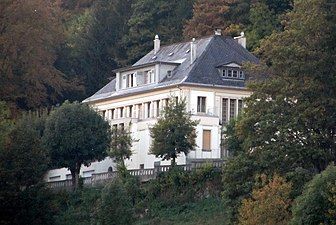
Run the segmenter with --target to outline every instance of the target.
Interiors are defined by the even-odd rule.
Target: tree
[[[192,16],[192,6],[193,0],[172,0],[168,1],[162,0],[135,0],[132,5],[132,13],[127,23],[128,25],[128,31],[123,40],[123,45],[127,46],[127,59],[125,64],[132,64],[153,48],[153,40],[155,35],[158,34],[160,38],[165,44],[169,44],[181,41],[181,36],[183,28],[184,22]]]
[[[333,190],[336,180],[336,168],[334,165],[330,165],[322,173],[318,174],[306,185],[302,195],[296,198],[292,208],[293,216],[291,224],[295,225],[299,225],[303,224],[307,225],[324,224],[335,224],[336,220],[335,217],[331,217],[332,213],[334,213],[335,207],[335,190]]]
[[[77,96],[72,93],[67,93],[70,99],[81,99],[94,93],[106,84],[113,75],[111,71],[122,65],[124,59],[125,50],[120,41],[127,31],[126,23],[129,17],[131,2],[130,0],[125,1],[119,0],[115,1],[99,0],[89,4],[91,7],[82,7],[80,11],[76,8],[67,13],[72,16],[67,16],[64,26],[66,33],[66,44],[60,49],[56,63],[56,67],[68,76],[79,79],[85,85],[85,91]]]
[[[111,141],[110,128],[109,124],[93,109],[90,106],[76,102],[72,103],[66,102],[59,107],[52,111],[47,119],[43,137],[43,141],[45,145],[50,152],[51,160],[54,167],[65,167],[70,170],[72,177],[73,185],[75,189],[78,187],[79,175],[80,169],[82,165],[88,166],[92,163],[90,162],[103,160],[106,156],[106,152],[108,149]]]
[[[156,156],[156,157],[160,157],[164,160],[168,160],[172,159],[172,166],[174,166],[178,154],[183,153],[186,155],[196,146],[195,139],[196,138],[195,127],[199,122],[191,120],[190,114],[186,112],[186,104],[185,99],[178,101],[172,98],[164,109],[162,113],[162,117],[160,117],[154,127],[150,129],[150,135],[153,141],[150,147],[150,152]]]
[[[102,225],[116,225],[133,224],[135,217],[132,202],[131,196],[128,194],[127,190],[124,185],[119,179],[113,181],[105,186],[102,192],[100,201],[97,208],[97,222]]]
[[[260,41],[265,37],[270,35],[274,31],[279,30],[280,25],[280,21],[279,20],[269,8],[265,3],[256,3],[251,6],[249,18],[250,22],[250,24],[248,27],[247,37],[248,39],[248,44],[249,48],[254,49],[255,49],[260,46]]]
[[[52,215],[52,209],[49,201],[50,194],[43,184],[43,178],[48,168],[48,155],[41,143],[39,133],[35,128],[34,121],[28,120],[25,116],[16,122],[16,124],[12,127],[5,140],[0,146],[0,224],[48,224]],[[4,135],[1,132],[0,136]]]
[[[242,205],[239,211],[239,225],[286,225],[291,217],[290,208],[291,202],[290,197],[291,188],[291,184],[286,182],[285,179],[277,175],[275,175],[267,184],[260,188],[254,188],[252,193],[252,197],[247,199],[243,199]],[[264,184],[266,180],[266,176],[262,174],[261,178]]]
[[[132,146],[132,139],[130,133],[125,129],[123,127],[121,128],[114,127],[112,130],[112,134],[110,150],[109,149],[108,155],[112,158],[123,167],[125,167],[125,165],[124,160],[130,158],[132,154],[131,148]]]
[[[14,1],[2,1],[0,8],[0,90],[1,100],[11,103],[11,107],[17,107],[23,109],[29,109],[51,104],[56,103],[62,96],[62,91],[77,88],[75,84],[62,73],[53,66],[56,58],[56,51],[62,42],[63,38],[60,23],[60,9],[57,1],[29,0],[20,1],[16,0]]]
[[[197,0],[194,5],[193,10],[193,17],[185,23],[185,28],[183,34],[185,38],[201,37],[207,35],[212,35],[217,27],[218,28],[222,29],[225,34],[241,33],[240,32],[244,25],[246,25],[248,21],[249,6],[250,2],[249,0],[213,0],[209,1],[201,0]]]
[[[272,171],[287,172],[292,171],[299,167],[309,170],[315,173],[323,170],[331,162],[336,160],[336,144],[335,140],[336,130],[336,113],[334,109],[336,105],[335,99],[336,93],[336,67],[333,62],[336,58],[334,51],[336,36],[332,30],[336,30],[336,17],[333,12],[335,5],[329,5],[328,1],[316,0],[309,2],[299,0],[295,2],[293,11],[287,14],[285,31],[273,34],[262,42],[259,52],[262,60],[260,67],[265,66],[261,69],[268,79],[257,80],[250,85],[253,94],[245,101],[247,105],[243,118],[237,123],[237,130],[246,152],[252,152],[258,161],[264,162],[264,167]],[[326,33],[326,36],[321,36],[320,33]]]

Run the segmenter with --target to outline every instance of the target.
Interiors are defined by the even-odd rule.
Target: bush
[[[268,184],[260,188],[254,188],[252,193],[252,197],[242,201],[242,205],[239,211],[239,225],[286,225],[290,218],[290,211],[289,209],[291,201],[289,197],[291,190],[291,184],[286,182],[284,178],[275,175],[272,180],[270,180]],[[263,183],[266,181],[266,176],[262,174],[261,178]]]
[[[305,187],[302,195],[297,198],[293,207],[293,218],[290,224],[297,225],[302,225],[331,224],[335,224],[336,222],[335,212],[336,208],[336,192],[335,188],[336,180],[336,168],[334,165],[330,165],[328,168],[321,173],[314,176],[314,177]]]
[[[127,225],[133,224],[135,218],[133,206],[131,197],[127,191],[126,187],[125,187],[124,183],[118,179],[105,186],[105,187],[102,191],[101,198],[98,204],[96,215],[96,219],[98,224],[103,225],[122,225],[129,224]]]

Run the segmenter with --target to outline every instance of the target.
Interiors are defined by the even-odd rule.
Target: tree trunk
[[[176,157],[172,157],[172,160],[171,165],[173,169],[176,165]]]
[[[72,177],[72,184],[73,190],[77,190],[79,186],[79,176],[80,168],[81,164],[77,163],[76,162],[75,168],[70,168],[70,170]]]

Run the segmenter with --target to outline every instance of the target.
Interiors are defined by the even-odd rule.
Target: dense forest
[[[27,110],[36,109],[61,103],[66,99],[73,100],[82,100],[91,95],[108,82],[114,75],[112,70],[122,66],[130,65],[147,53],[152,47],[152,41],[155,34],[159,34],[163,45],[211,34],[217,28],[221,28],[225,35],[237,35],[242,31],[246,32],[248,40],[249,49],[253,51],[257,49],[262,39],[273,32],[282,30],[281,17],[292,8],[292,2],[288,0],[174,0],[170,1],[160,0],[60,0],[54,1],[34,0],[14,1],[2,1],[0,5],[0,50],[1,54],[0,65],[0,100],[7,102],[12,109]]]

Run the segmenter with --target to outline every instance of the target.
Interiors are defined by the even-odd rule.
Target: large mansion
[[[125,162],[129,169],[135,169],[152,168],[156,165],[168,165],[171,161],[163,161],[148,152],[151,141],[149,128],[154,125],[171,96],[178,99],[185,98],[187,103],[187,111],[191,113],[192,119],[200,121],[196,128],[197,137],[196,139],[197,147],[187,155],[180,155],[177,159],[177,164],[185,164],[197,160],[219,159],[224,157],[228,154],[222,146],[222,125],[238,115],[243,106],[243,99],[251,94],[245,87],[248,76],[241,68],[244,62],[258,63],[258,59],[246,50],[246,39],[243,33],[238,37],[234,38],[222,36],[218,30],[214,35],[186,42],[178,43],[165,46],[160,46],[159,36],[155,36],[153,50],[131,66],[115,70],[116,77],[100,90],[84,101],[96,109],[113,126],[125,126],[131,131],[133,142],[132,150],[133,154],[130,159]],[[83,167],[80,173],[81,177],[88,177],[95,173],[100,173],[115,170],[115,165],[112,159],[108,158],[100,162],[95,162],[89,167]],[[48,181],[64,180],[72,177],[67,169],[51,170],[48,174]]]

